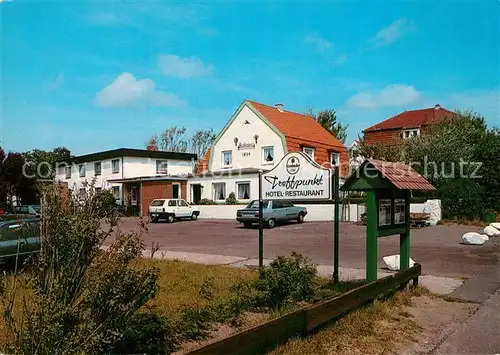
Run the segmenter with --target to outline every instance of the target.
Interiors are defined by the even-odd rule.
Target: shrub
[[[218,204],[214,201],[213,200],[204,198],[205,199],[201,199],[198,203],[198,205],[214,205]]]
[[[167,354],[172,353],[175,349],[175,338],[172,327],[167,318],[154,312],[147,311],[135,314],[129,321],[122,339],[117,343],[112,351],[115,354]]]
[[[116,202],[115,198],[111,190],[107,189],[96,193],[97,205],[98,214],[102,217],[113,214],[117,212],[119,207]]]
[[[226,205],[235,205],[239,203],[235,196],[235,193],[233,192],[231,192],[228,197],[227,197],[225,201]]]
[[[443,218],[447,219],[462,218],[470,219],[481,218],[484,212],[486,205],[483,200],[484,193],[482,187],[475,181],[468,179],[450,179],[445,183],[438,187],[438,191],[442,202]]]
[[[295,302],[307,300],[314,294],[315,286],[316,267],[308,260],[300,254],[293,252],[290,257],[278,256],[268,267],[264,267],[259,270],[259,276],[255,283],[255,287],[259,293],[257,296],[257,303],[262,306],[273,308],[280,308],[288,302]]]
[[[43,210],[40,237],[43,241],[41,250],[37,257],[31,260],[30,270],[22,275],[17,273],[0,279],[0,298],[4,312],[4,321],[10,336],[9,353],[24,353],[57,354],[69,353],[88,354],[107,353],[122,336],[126,326],[137,310],[155,295],[158,270],[151,268],[142,268],[130,263],[144,250],[139,233],[128,234],[114,233],[119,220],[115,214],[107,215],[104,221],[99,213],[99,201],[91,185],[88,193],[78,196],[70,193],[64,198],[56,184],[43,191]],[[113,234],[115,240],[108,250],[101,251],[102,242]]]

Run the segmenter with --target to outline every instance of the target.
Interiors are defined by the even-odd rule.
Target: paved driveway
[[[411,230],[411,257],[422,265],[423,274],[468,278],[498,274],[499,268],[500,238],[491,240],[481,246],[460,245],[460,237],[464,232],[481,230],[477,227],[452,225],[429,227]],[[162,249],[177,251],[258,258],[258,228],[245,229],[239,223],[229,220],[199,220],[197,221],[182,221],[171,224],[163,223],[148,225],[148,232],[143,238],[147,246],[157,241]],[[307,222],[303,224],[292,223],[264,231],[264,258],[272,258],[279,254],[288,254],[294,251],[300,252],[318,264],[332,265],[333,245],[333,222]],[[365,227],[349,223],[340,223],[340,266],[351,268],[365,268]],[[382,256],[399,253],[399,236],[379,238],[379,266],[383,266]],[[121,230],[127,230],[136,228],[138,220],[133,217],[122,220]]]

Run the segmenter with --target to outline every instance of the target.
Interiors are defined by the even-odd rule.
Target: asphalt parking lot
[[[472,278],[490,279],[492,275],[499,275],[500,238],[492,239],[481,246],[462,245],[459,240],[462,234],[469,231],[480,231],[480,227],[456,225],[444,226],[440,225],[411,230],[411,258],[422,265],[423,274],[467,279]],[[196,221],[178,221],[171,224],[165,223],[149,224],[147,233],[143,235],[143,241],[149,247],[154,242],[158,242],[161,248],[165,250],[258,258],[258,228],[246,229],[236,221],[228,220],[198,220]],[[333,222],[308,222],[303,224],[291,223],[264,230],[264,258],[273,258],[280,254],[288,254],[293,251],[300,252],[317,264],[332,265],[333,249]],[[365,227],[349,223],[340,223],[340,266],[348,268],[365,268]],[[380,238],[378,244],[379,266],[384,267],[382,256],[399,253],[399,236]],[[125,231],[137,228],[138,218],[124,218],[120,230]]]

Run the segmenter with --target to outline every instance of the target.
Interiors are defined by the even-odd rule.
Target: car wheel
[[[157,223],[158,222],[158,218],[151,218],[151,223]]]
[[[275,219],[269,219],[267,223],[269,229],[271,229],[275,227],[276,223]]]
[[[304,215],[302,212],[298,214],[297,222],[299,223],[303,223],[304,221]]]
[[[250,222],[244,222],[244,227],[247,228],[252,228],[252,223]]]
[[[171,214],[170,213],[167,217],[167,222],[169,223],[173,223],[175,220],[175,216]]]
[[[193,221],[198,219],[198,215],[195,213],[194,212],[191,216],[191,220],[193,220]]]

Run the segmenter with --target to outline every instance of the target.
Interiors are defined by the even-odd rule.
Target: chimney
[[[276,104],[275,105],[275,106],[279,112],[283,112],[283,104],[278,103]]]
[[[442,107],[438,104],[436,104],[434,108],[436,110],[440,109]]]
[[[154,145],[152,144],[150,144],[147,146],[147,150],[150,151],[156,151],[157,149],[158,148]]]

